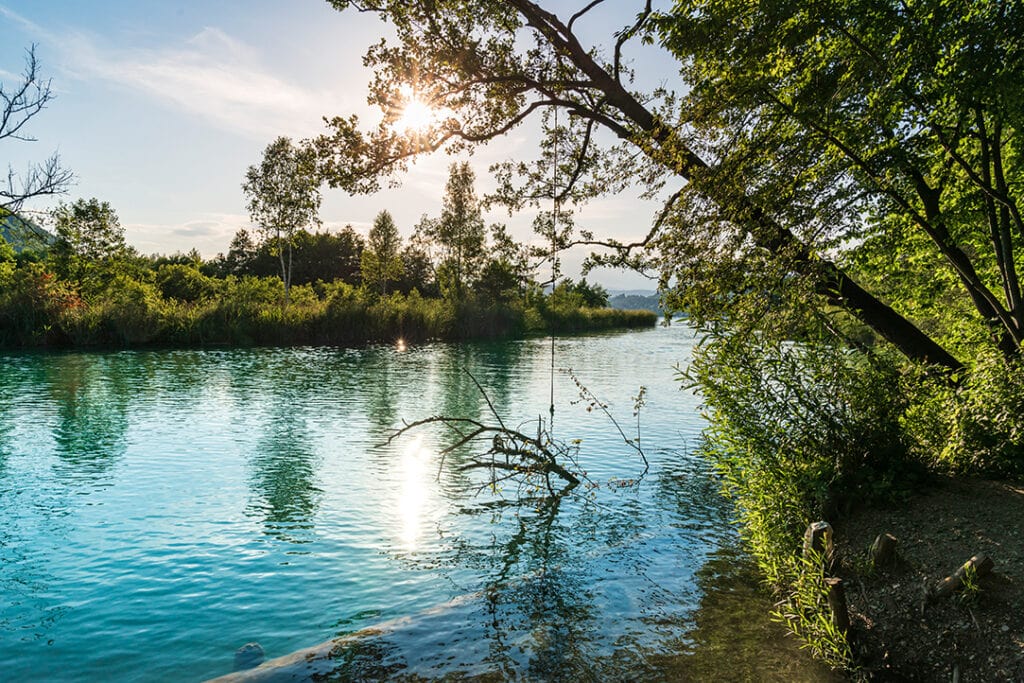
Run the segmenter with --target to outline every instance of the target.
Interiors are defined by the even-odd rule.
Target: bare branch
[[[622,86],[621,75],[621,55],[624,44],[634,36],[652,14],[652,5],[651,0],[647,0],[643,11],[639,16],[636,22],[628,29],[622,32],[617,39],[614,51],[613,64],[613,72],[618,83]]]
[[[50,80],[40,78],[38,61],[35,54],[35,44],[26,49],[26,65],[20,81],[10,91],[0,82],[0,140],[35,141],[35,137],[23,133],[24,126],[36,115],[42,111],[53,97]],[[45,162],[30,165],[21,176],[9,165],[6,182],[0,188],[0,209],[13,212],[18,210],[25,201],[34,197],[64,193],[73,179],[73,173],[61,167],[59,155],[53,154]]]

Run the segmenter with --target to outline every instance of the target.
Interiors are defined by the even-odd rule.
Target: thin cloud
[[[123,223],[127,241],[142,253],[171,253],[195,248],[207,259],[219,253],[226,252],[229,244],[235,233],[241,228],[252,229],[249,217],[241,214],[223,213],[204,213],[197,219],[178,224],[134,223]],[[181,237],[189,238],[186,243],[182,243]]]
[[[350,95],[325,89],[304,87],[274,73],[263,61],[258,50],[214,27],[206,27],[184,42],[154,49],[118,48],[110,37],[79,31],[54,31],[44,28],[0,5],[0,15],[17,24],[59,53],[63,71],[77,80],[102,82],[136,91],[164,104],[201,118],[229,132],[261,140],[283,134],[302,136],[314,134],[322,128],[322,116],[327,112],[351,110],[359,105]]]

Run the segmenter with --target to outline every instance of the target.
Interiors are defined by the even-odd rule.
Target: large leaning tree
[[[26,50],[26,64],[19,80],[12,83],[0,83],[0,142],[18,141],[29,142],[36,140],[28,133],[27,124],[45,108],[54,97],[49,79],[44,79],[40,71],[34,45]],[[0,185],[0,216],[18,211],[26,200],[36,197],[65,193],[73,178],[72,173],[61,166],[59,155],[55,153],[44,161],[30,165],[20,174],[9,165],[6,179]]]
[[[249,167],[242,187],[248,202],[250,217],[257,226],[265,241],[271,243],[273,253],[278,257],[284,289],[284,302],[287,306],[290,299],[293,248],[297,233],[310,225],[319,224],[319,210],[321,198],[315,160],[308,149],[294,145],[288,137],[279,137],[267,146],[260,164]]]
[[[930,286],[949,284],[929,294],[986,331],[983,338],[1009,356],[1019,354],[1024,328],[1018,273],[1024,229],[1020,215],[1024,30],[1023,6],[994,0],[861,0],[805,4],[771,0],[680,0],[661,9],[639,0],[623,21],[624,0],[593,0],[559,4],[559,13],[530,0],[330,0],[336,8],[381,13],[393,26],[398,40],[371,46],[365,61],[377,72],[368,98],[388,112],[402,106],[411,88],[444,116],[412,137],[384,123],[364,131],[355,117],[335,117],[317,143],[322,168],[333,186],[368,192],[423,151],[463,149],[505,134],[531,117],[543,119],[545,152],[533,163],[508,164],[499,171],[510,206],[549,196],[580,202],[639,183],[649,195],[667,198],[645,239],[637,243],[597,242],[620,249],[621,261],[654,265],[692,313],[728,320],[767,320],[783,298],[804,298],[821,316],[851,316],[914,360],[956,370],[963,366],[948,338],[916,313],[913,289],[898,284],[913,262]],[[657,48],[677,61],[680,76],[647,93],[637,88],[632,57]],[[553,189],[546,167],[557,157],[561,184]],[[603,45],[583,40],[595,34],[608,37]]]

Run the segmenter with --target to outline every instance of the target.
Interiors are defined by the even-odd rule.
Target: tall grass
[[[103,289],[84,300],[39,265],[0,274],[0,345],[9,347],[68,346],[134,347],[144,345],[179,346],[224,345],[358,345],[402,339],[413,341],[517,337],[535,333],[589,331],[654,324],[655,315],[645,312],[598,309],[550,309],[517,301],[497,303],[471,299],[460,301],[423,297],[416,291],[379,296],[341,282],[292,287],[290,305],[283,306],[283,288],[279,279],[248,277],[217,280],[172,268],[163,268],[151,282],[122,275],[111,278]]]

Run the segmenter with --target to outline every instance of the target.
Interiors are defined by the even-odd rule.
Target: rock
[[[246,643],[246,644],[235,651],[233,671],[241,671],[259,666],[264,660],[265,653],[261,645],[255,642]]]

